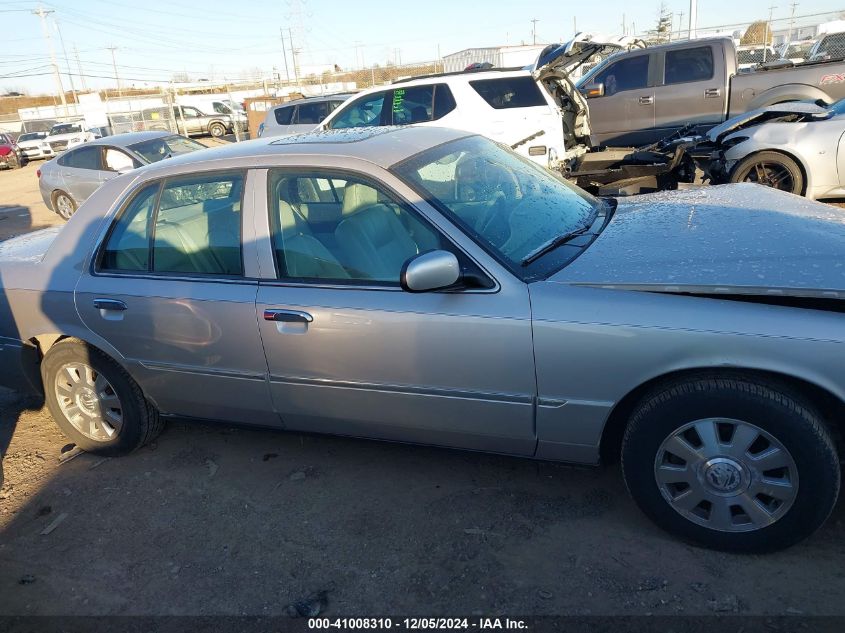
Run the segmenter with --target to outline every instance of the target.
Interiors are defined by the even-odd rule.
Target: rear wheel
[[[838,497],[840,476],[837,452],[822,419],[808,404],[779,385],[757,382],[738,376],[730,378],[703,377],[666,386],[645,399],[633,415],[622,444],[623,471],[629,491],[646,514],[667,531],[711,548],[748,553],[772,551],[790,546],[812,534],[827,519]]]
[[[56,191],[53,195],[53,207],[57,214],[64,219],[68,220],[72,217],[76,210],[76,204],[72,198],[66,193],[62,191]]]
[[[129,453],[152,440],[161,431],[162,423],[154,407],[148,403],[139,387],[123,369],[103,353],[74,338],[57,342],[49,351],[42,362],[42,376],[46,402],[54,420],[65,435],[85,451],[111,456]]]
[[[226,132],[226,129],[224,125],[220,123],[212,123],[209,129],[209,132],[212,137],[218,138],[224,136]]]
[[[800,167],[792,158],[777,152],[758,152],[747,157],[736,165],[731,174],[730,181],[734,183],[750,182],[759,184],[798,195],[803,195],[804,189],[804,177]]]

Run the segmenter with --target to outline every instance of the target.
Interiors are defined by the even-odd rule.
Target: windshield
[[[432,202],[484,247],[514,270],[521,266],[524,259],[555,238],[588,225],[602,202],[534,163],[483,137],[473,136],[441,145],[394,166],[393,170],[427,200]],[[543,265],[540,257],[537,263],[543,269],[550,268],[550,263]],[[570,258],[576,254],[565,248]]]
[[[44,133],[38,132],[34,132],[32,133],[27,133],[21,134],[18,138],[18,142],[25,141],[34,140],[38,140],[44,138]]]
[[[70,124],[62,124],[53,126],[50,131],[50,135],[57,135],[79,132],[83,131],[80,125]]]
[[[127,147],[144,158],[147,162],[151,163],[159,161],[165,158],[198,150],[205,149],[205,146],[193,140],[177,135],[155,138],[130,145]]]

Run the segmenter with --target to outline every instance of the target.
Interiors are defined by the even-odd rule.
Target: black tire
[[[753,379],[738,374],[729,377],[702,376],[662,386],[644,398],[633,414],[625,433],[622,448],[622,468],[628,490],[641,509],[663,529],[682,538],[711,548],[740,553],[762,553],[786,548],[806,538],[818,529],[830,515],[838,496],[840,484],[840,468],[836,448],[820,415],[810,405],[784,385]],[[750,423],[776,439],[790,454],[797,472],[797,490],[791,504],[779,518],[767,526],[743,532],[715,530],[693,521],[673,507],[661,491],[656,478],[656,462],[662,443],[690,422],[710,418],[725,418]],[[698,477],[703,478],[705,473],[698,469]]]
[[[222,123],[216,122],[210,125],[209,130],[210,135],[215,138],[219,138],[225,135],[226,131],[226,127]]]
[[[140,388],[124,369],[102,352],[77,339],[65,339],[56,343],[45,356],[41,365],[41,370],[46,402],[53,418],[60,429],[68,438],[85,451],[105,456],[116,456],[128,454],[153,440],[162,430],[163,422],[154,406],[147,401]],[[57,394],[56,377],[67,363],[84,363],[106,379],[119,399],[122,416],[122,424],[114,437],[106,440],[95,440],[81,433],[64,413]]]
[[[731,183],[753,182],[798,195],[804,195],[805,181],[803,173],[797,162],[785,154],[771,151],[762,151],[748,156],[739,162],[731,172],[730,179]]]
[[[55,212],[61,217],[66,220],[68,220],[73,216],[77,209],[76,203],[70,195],[61,190],[57,190],[52,195],[52,205]],[[64,199],[66,203],[61,202]]]

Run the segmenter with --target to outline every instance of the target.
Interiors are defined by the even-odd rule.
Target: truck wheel
[[[76,210],[76,203],[66,192],[59,190],[55,192],[54,191],[52,200],[53,204],[53,208],[63,219],[68,220],[72,217]]]
[[[226,129],[224,125],[220,123],[212,123],[209,129],[211,136],[215,138],[219,138],[225,135]]]
[[[627,487],[640,508],[662,528],[681,537],[715,549],[746,553],[760,553],[786,548],[809,536],[823,524],[834,507],[840,487],[840,471],[837,453],[827,428],[812,407],[779,385],[737,375],[729,377],[706,376],[666,385],[647,396],[634,412],[623,439],[622,466]]]
[[[140,388],[122,368],[101,352],[76,339],[65,339],[55,344],[44,358],[41,369],[46,401],[52,416],[63,433],[85,451],[108,456],[127,454],[149,442],[157,436],[163,424],[154,407],[147,402]]]
[[[800,166],[791,158],[778,152],[765,151],[750,155],[738,163],[733,170],[730,177],[731,183],[751,182],[771,187],[797,195],[803,195],[804,189],[804,177]]]

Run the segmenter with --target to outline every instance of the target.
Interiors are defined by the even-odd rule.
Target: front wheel
[[[798,195],[803,195],[805,183],[803,173],[797,162],[786,155],[776,152],[758,152],[747,157],[738,163],[733,170],[730,177],[732,183],[750,182],[759,184]]]
[[[210,126],[209,131],[212,137],[217,138],[224,136],[226,132],[226,128],[222,124],[218,123],[214,123]]]
[[[53,418],[63,433],[85,451],[108,456],[127,454],[151,441],[161,431],[162,423],[155,408],[149,404],[138,386],[122,368],[101,352],[76,339],[66,339],[56,343],[45,356],[41,368],[46,402]]]
[[[731,378],[707,377],[676,383],[653,392],[638,406],[625,433],[622,451],[623,472],[630,493],[644,512],[664,529],[681,537],[716,549],[747,553],[761,553],[789,547],[810,535],[824,523],[835,505],[841,481],[837,452],[822,419],[809,405],[779,385],[753,381],[737,375]]]

